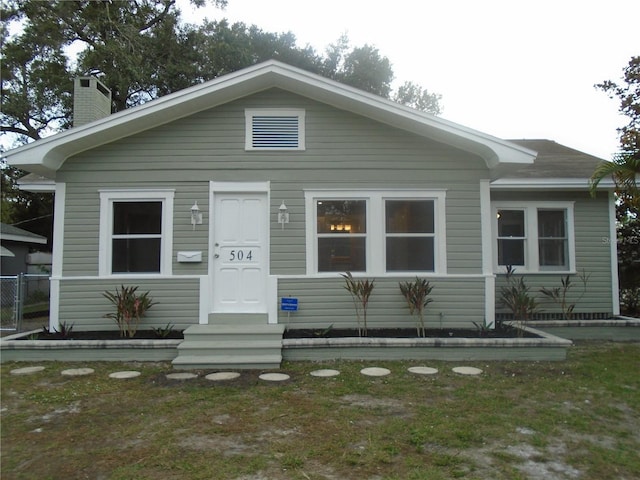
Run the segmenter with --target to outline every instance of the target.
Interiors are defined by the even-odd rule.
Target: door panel
[[[267,195],[262,193],[225,193],[223,194],[214,194],[214,243],[212,263],[213,267],[213,310],[219,312],[266,312],[267,248],[267,234],[268,222]]]

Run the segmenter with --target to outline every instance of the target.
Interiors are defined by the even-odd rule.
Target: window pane
[[[142,273],[160,273],[160,262],[161,238],[145,238],[143,239],[114,239],[112,251],[112,273],[129,273],[133,272]]]
[[[387,271],[434,271],[434,239],[431,237],[388,237],[386,240],[386,267]]]
[[[405,200],[386,200],[386,233],[434,233],[434,202],[431,200],[411,201]]]
[[[538,233],[540,238],[558,237],[563,238],[565,237],[565,210],[538,210]]]
[[[353,272],[366,271],[366,239],[363,237],[326,237],[318,239],[318,271],[322,272],[333,271],[349,271]]]
[[[510,265],[514,266],[517,265],[521,266],[525,265],[524,240],[518,240],[498,239],[498,264],[505,266]]]
[[[140,234],[160,234],[162,222],[162,202],[113,202],[113,235]]]
[[[524,210],[498,210],[498,237],[525,237],[525,231]]]
[[[566,259],[567,257],[567,247],[566,249],[567,242],[563,239],[554,240],[550,239],[539,240],[539,262],[541,267],[567,267]]]
[[[336,234],[355,233],[366,233],[366,200],[323,200],[317,202],[317,229],[318,233],[332,233]]]

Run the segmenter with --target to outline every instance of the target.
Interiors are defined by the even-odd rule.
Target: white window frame
[[[334,276],[342,272],[318,272],[317,229],[317,215],[316,202],[320,200],[366,200],[366,272],[354,272],[354,276],[361,275],[374,275],[378,277],[403,277],[409,275],[416,276],[441,275],[447,273],[446,227],[445,204],[446,190],[331,190],[305,190],[305,202],[307,275]],[[434,200],[434,271],[410,271],[406,272],[398,271],[386,272],[386,247],[385,200]]]
[[[522,202],[492,202],[492,232],[494,267],[494,273],[505,273],[506,265],[498,265],[498,210],[517,210],[524,211],[525,231],[524,244],[525,266],[514,266],[516,273],[521,274],[541,273],[548,274],[576,274],[574,215],[574,202],[538,202],[534,201]],[[567,249],[567,268],[553,268],[539,265],[538,210],[565,210]]]
[[[250,151],[302,151],[306,149],[305,118],[305,109],[290,109],[271,108],[269,109],[245,109],[245,150]],[[295,147],[284,147],[280,146],[268,147],[253,147],[253,119],[257,116],[284,117],[289,117],[294,116],[298,118],[298,145]]]
[[[107,190],[100,190],[100,223],[99,246],[99,276],[126,277],[139,276],[143,277],[172,275],[173,222],[174,198],[175,191],[171,189],[138,190],[126,189],[111,189]],[[142,273],[137,272],[131,273],[112,273],[113,208],[113,204],[117,202],[158,202],[162,202],[162,221],[160,267],[160,272]]]

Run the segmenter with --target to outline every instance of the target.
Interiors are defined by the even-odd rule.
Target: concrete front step
[[[241,326],[221,325],[195,325],[189,327],[183,332],[185,343],[196,342],[238,342],[251,341],[255,340],[281,342],[284,330],[284,326],[280,325],[245,325]]]
[[[274,324],[235,324],[192,325],[183,332],[184,340],[178,347],[178,355],[172,362],[175,368],[201,369],[222,368],[249,369],[267,369],[278,368],[282,359],[282,338],[285,326]]]
[[[175,369],[250,369],[278,369],[282,360],[281,355],[254,355],[249,355],[180,355],[172,362]]]
[[[208,316],[208,321],[209,325],[263,325],[268,323],[268,315],[265,313],[210,313]]]
[[[257,335],[270,334],[272,333],[281,335],[285,331],[285,326],[280,324],[243,325],[228,325],[224,324],[208,325],[192,325],[186,328],[183,333],[185,337],[188,335],[194,335],[198,336],[212,334],[212,335],[231,334],[240,334]]]
[[[178,346],[179,356],[196,356],[194,355],[207,356],[212,354],[219,355],[256,355],[256,356],[280,353],[282,346],[281,341],[276,342],[272,341],[258,341],[247,341],[229,342],[225,341],[219,342],[184,342]]]

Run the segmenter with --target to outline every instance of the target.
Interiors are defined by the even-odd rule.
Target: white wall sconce
[[[289,223],[289,214],[287,206],[283,203],[285,202],[283,200],[278,210],[278,223],[282,225],[282,229],[284,229],[284,225]]]
[[[196,201],[190,210],[191,212],[191,223],[193,227],[194,232],[195,230],[195,226],[197,225],[201,225],[203,220],[202,219],[203,217],[198,206],[197,201]]]

